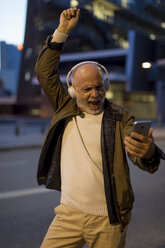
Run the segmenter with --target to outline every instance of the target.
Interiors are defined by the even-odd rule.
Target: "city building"
[[[1,41],[0,42],[0,113],[3,114],[13,114],[14,112],[14,107],[16,104],[17,96],[16,98],[18,86],[19,71],[20,67],[20,62],[22,46],[17,46],[10,44],[5,43],[7,42]]]
[[[156,120],[160,126],[165,120],[165,114],[162,107],[165,103],[165,82],[164,78],[165,38],[165,2],[162,0],[116,0],[111,1],[107,0],[39,0],[34,1],[30,0],[28,2],[26,28],[25,34],[24,47],[22,56],[18,90],[17,109],[18,113],[25,112],[42,116],[51,116],[52,110],[37,81],[35,73],[35,65],[37,57],[42,47],[47,36],[53,33],[58,24],[59,16],[63,9],[76,6],[81,9],[80,19],[76,29],[72,31],[64,47],[63,54],[61,60],[60,72],[62,80],[65,83],[66,74],[71,67],[82,60],[95,60],[105,65],[110,73],[111,88],[107,95],[109,99],[127,107],[140,119],[149,119]]]
[[[16,46],[11,44],[7,44],[6,42],[2,41],[0,41],[0,96],[11,95],[16,95],[17,93],[18,84],[18,80],[20,64],[21,51],[20,48]]]

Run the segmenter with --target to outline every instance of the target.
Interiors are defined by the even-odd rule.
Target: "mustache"
[[[88,101],[88,102],[92,102],[101,101],[103,99],[100,97],[91,97]]]

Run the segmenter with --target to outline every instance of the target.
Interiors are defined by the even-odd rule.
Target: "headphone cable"
[[[80,131],[77,121],[76,117],[74,117],[74,118],[78,132],[81,139],[83,145],[89,157],[93,163],[93,166],[94,164],[96,168],[103,174],[103,172],[100,168],[95,162],[91,156],[86,146]]]

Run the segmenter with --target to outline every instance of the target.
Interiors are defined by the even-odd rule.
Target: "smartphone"
[[[134,124],[133,131],[144,135],[147,136],[148,136],[148,133],[151,126],[152,121],[150,120],[141,120],[139,121],[135,121]]]

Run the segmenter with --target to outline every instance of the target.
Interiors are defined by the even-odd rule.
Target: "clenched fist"
[[[79,17],[80,9],[74,8],[70,8],[65,10],[61,13],[60,18],[60,22],[58,27],[58,31],[62,33],[69,34],[69,33],[76,25],[78,21]]]

